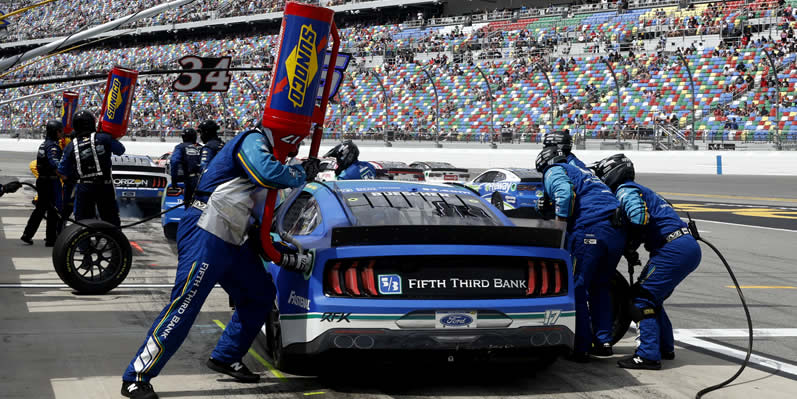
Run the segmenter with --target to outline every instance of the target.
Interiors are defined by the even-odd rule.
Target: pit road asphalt
[[[298,377],[269,371],[266,365],[272,361],[258,343],[243,361],[263,378],[259,384],[238,384],[202,365],[221,334],[219,323],[227,323],[231,313],[221,288],[212,292],[184,345],[153,383],[162,398],[374,398],[519,397],[592,398],[688,398],[700,389],[723,380],[734,373],[739,362],[732,357],[746,345],[744,316],[728,276],[716,256],[703,246],[703,263],[676,291],[666,304],[679,338],[676,360],[665,362],[662,372],[628,371],[615,367],[616,359],[632,353],[634,344],[631,333],[615,347],[616,357],[580,365],[561,360],[541,372],[518,364],[447,363],[445,359],[385,366],[368,364],[337,370],[326,377]],[[49,249],[43,246],[43,226],[31,247],[18,241],[30,212],[33,192],[25,191],[0,198],[0,288],[0,377],[0,398],[119,398],[120,376],[159,310],[167,303],[176,265],[176,246],[164,240],[158,220],[144,224],[125,232],[142,250],[134,250],[134,265],[125,285],[142,284],[134,288],[119,288],[104,296],[79,296],[64,288],[52,268]],[[642,175],[636,180],[666,194],[678,209],[688,209],[705,237],[719,247],[732,264],[748,300],[758,335],[754,353],[763,357],[730,388],[705,396],[709,398],[792,398],[797,390],[797,274],[794,250],[797,237],[797,177]],[[0,152],[0,184],[12,176],[30,178],[27,164],[34,154]],[[618,270],[627,270],[624,260]]]

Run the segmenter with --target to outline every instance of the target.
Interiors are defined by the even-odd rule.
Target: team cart
[[[339,356],[341,352],[365,356],[419,350],[495,353],[502,352],[524,353],[547,365],[574,345],[575,311],[570,253],[563,249],[564,227],[560,222],[536,221],[535,227],[518,227],[494,207],[466,188],[444,185],[374,180],[313,183],[293,192],[278,208],[271,235],[315,253],[313,271],[307,276],[266,264],[278,291],[275,305],[260,338],[280,369],[297,374],[310,373],[316,361]],[[615,342],[624,335],[630,322],[624,312],[628,286],[620,275],[613,283],[617,315],[613,332]]]

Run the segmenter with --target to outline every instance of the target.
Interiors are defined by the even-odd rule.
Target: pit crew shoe
[[[137,399],[157,399],[160,397],[155,393],[151,384],[147,382],[133,382],[123,381],[121,391],[121,395],[128,398]]]
[[[590,355],[598,357],[608,357],[613,356],[612,344],[607,342],[602,344],[597,343],[593,344],[593,346],[590,351]]]
[[[235,362],[228,364],[221,362],[212,358],[209,358],[206,364],[209,368],[220,373],[222,373],[234,378],[240,382],[249,383],[254,383],[260,381],[260,375],[253,373],[241,362]]]
[[[675,353],[674,351],[672,352],[662,352],[661,354],[661,358],[664,360],[674,360],[675,358]]]
[[[633,356],[620,360],[617,363],[620,368],[631,369],[654,370],[661,370],[661,361],[654,361],[642,358],[637,355],[633,355]]]
[[[28,237],[23,235],[20,239],[22,241],[27,245],[33,245],[33,241],[32,239]]]

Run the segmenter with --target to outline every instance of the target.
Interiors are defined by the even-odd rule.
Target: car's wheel
[[[269,317],[267,321],[267,346],[275,366],[279,370],[292,374],[299,375],[309,375],[312,370],[309,364],[288,353],[283,346],[281,328],[281,324],[279,318],[279,312],[276,306],[273,306]]]
[[[614,315],[611,334],[612,334],[612,345],[616,344],[619,340],[623,338],[630,326],[631,318],[629,311],[629,307],[631,300],[630,285],[619,271],[616,271],[610,283],[611,285],[610,292],[613,315]]]
[[[503,212],[504,210],[504,204],[502,199],[499,193],[494,193],[491,198],[491,204],[499,210]]]
[[[178,223],[169,223],[163,226],[163,232],[165,237],[169,240],[176,240],[178,225]]]
[[[54,245],[52,258],[54,267],[61,280],[80,294],[104,294],[118,286],[126,277],[130,270],[132,262],[132,253],[130,243],[124,234],[116,227],[106,222],[98,220],[83,220],[79,222],[89,227],[73,224],[66,228],[58,237]]]

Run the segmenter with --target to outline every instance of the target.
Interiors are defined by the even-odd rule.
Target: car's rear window
[[[399,225],[462,225],[495,226],[504,224],[476,197],[466,194],[427,192],[379,191],[377,192],[353,193],[343,194],[346,204],[353,213],[358,226]]]

